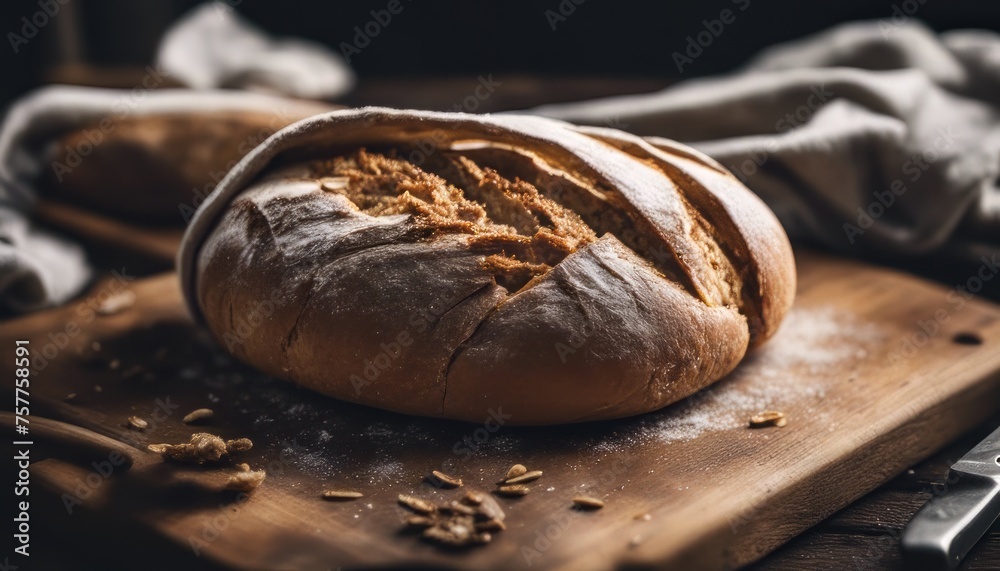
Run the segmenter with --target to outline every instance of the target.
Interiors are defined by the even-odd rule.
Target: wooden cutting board
[[[44,358],[32,384],[32,414],[67,422],[124,443],[134,464],[89,487],[71,517],[54,518],[70,537],[85,537],[90,549],[136,561],[128,549],[143,549],[143,565],[170,562],[196,567],[309,569],[388,567],[599,569],[611,567],[731,568],[756,559],[871,490],[997,411],[1000,395],[1000,308],[906,275],[799,250],[799,296],[793,312],[777,337],[751,356],[729,378],[675,406],[640,418],[565,427],[515,428],[491,422],[480,425],[408,417],[338,402],[265,377],[232,361],[186,318],[174,274],[128,282],[137,299],[134,306],[112,316],[96,316],[86,309],[116,287],[105,281],[82,303],[0,324],[2,347],[13,347],[13,339],[30,339],[33,353]],[[434,468],[462,477],[467,487],[488,491],[513,462],[545,471],[524,499],[499,499],[507,514],[507,530],[496,534],[491,545],[460,552],[444,552],[401,531],[400,492],[430,499],[458,497],[462,490],[438,490],[422,480]],[[234,468],[187,468],[165,463],[139,448],[147,442],[181,442],[197,430],[252,439],[255,447],[238,458],[269,473],[265,483],[246,499],[218,491]],[[32,464],[32,482],[56,499],[75,494],[96,468],[69,458],[68,451],[52,447],[49,458]],[[781,410],[789,420],[785,428],[747,428],[748,417],[763,410]],[[364,492],[360,500],[336,503],[319,500],[320,491],[336,486]],[[607,507],[594,513],[571,510],[571,498],[581,494],[602,498]],[[200,407],[213,408],[216,416],[201,427],[182,424],[183,414]],[[152,421],[147,432],[130,431],[122,425],[130,414]],[[97,459],[116,448],[105,440],[92,443]],[[4,375],[12,376],[9,360],[2,360]]]

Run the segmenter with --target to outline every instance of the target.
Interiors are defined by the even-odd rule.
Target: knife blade
[[[956,481],[944,494],[932,497],[917,513],[905,528],[901,540],[904,557],[908,568],[931,569],[954,569],[1000,516],[1000,427],[951,467],[952,476],[948,481]]]

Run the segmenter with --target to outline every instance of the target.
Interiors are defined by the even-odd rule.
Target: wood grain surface
[[[931,457],[903,473],[889,482],[783,546],[759,562],[749,567],[747,571],[806,571],[829,570],[874,571],[906,571],[900,548],[900,538],[906,524],[932,495],[948,494],[957,481],[949,472],[949,467],[1000,425],[1000,415],[992,418]],[[986,571],[1000,568],[1000,521],[965,558],[959,568],[965,571]]]
[[[104,281],[79,303],[0,324],[0,343],[27,337],[36,356],[32,412],[117,439],[137,448],[135,465],[103,476],[102,465],[71,459],[72,442],[45,442],[45,459],[32,464],[32,480],[49,492],[39,501],[65,541],[85,545],[89,553],[117,564],[135,562],[139,551],[145,568],[275,568],[398,567],[596,569],[612,567],[730,568],[754,561],[905,470],[994,414],[1000,393],[1000,307],[984,302],[954,298],[946,289],[902,274],[799,250],[800,291],[795,310],[778,337],[754,354],[729,378],[678,405],[635,419],[556,428],[512,428],[486,419],[502,417],[502,411],[483,410],[483,425],[419,419],[338,402],[260,375],[230,359],[185,316],[173,274],[128,282],[138,298],[134,306],[112,316],[99,316],[88,310],[119,288],[120,280]],[[488,546],[460,552],[442,551],[402,531],[399,492],[430,499],[456,497],[460,491],[437,489],[423,480],[435,468],[462,477],[467,487],[486,491],[515,461],[546,472],[524,499],[502,499],[509,527]],[[245,498],[222,489],[233,466],[183,468],[141,451],[148,442],[180,442],[196,431],[253,439],[255,447],[237,459],[269,473],[262,486]],[[764,409],[782,410],[790,420],[785,428],[748,429],[747,418]],[[366,494],[356,502],[330,503],[318,497],[328,487],[350,487]],[[580,493],[602,498],[608,505],[595,513],[574,511],[569,501]],[[216,416],[202,427],[183,424],[180,417],[200,406],[215,409]],[[147,432],[135,432],[123,426],[130,414],[152,421]]]

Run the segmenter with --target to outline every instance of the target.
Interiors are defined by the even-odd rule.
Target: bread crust
[[[186,207],[193,209],[244,155],[282,128],[330,106],[288,104],[281,113],[247,110],[177,111],[124,117],[108,124],[104,119],[67,132],[54,142],[51,163],[71,166],[47,170],[41,183],[48,194],[63,200],[134,220],[180,223]]]
[[[497,411],[512,424],[550,424],[622,417],[655,410],[695,392],[729,373],[751,347],[774,333],[791,304],[795,283],[794,264],[787,239],[768,208],[720,166],[691,150],[665,141],[650,142],[613,130],[576,127],[550,119],[363,109],[337,112],[303,121],[276,135],[237,166],[198,212],[185,238],[179,262],[186,296],[193,311],[234,355],[268,373],[345,400],[400,412],[475,421]]]

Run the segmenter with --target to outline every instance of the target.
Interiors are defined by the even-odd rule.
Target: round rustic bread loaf
[[[189,308],[233,355],[267,373],[342,399],[400,412],[481,422],[493,412],[512,424],[550,424],[622,417],[655,410],[695,392],[730,372],[749,350],[773,334],[792,303],[795,286],[794,262],[788,240],[770,210],[721,166],[693,150],[665,140],[646,140],[612,129],[586,128],[531,116],[486,116],[368,108],[323,114],[287,127],[248,155],[201,206],[187,231],[178,263]]]

